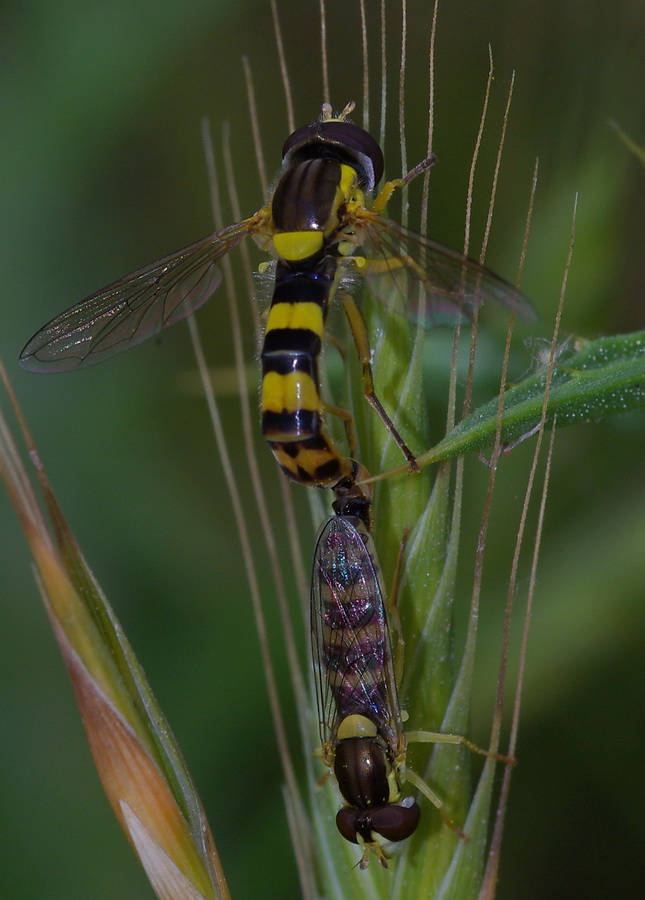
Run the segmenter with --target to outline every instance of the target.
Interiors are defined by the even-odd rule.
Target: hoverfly
[[[310,608],[313,667],[323,762],[335,777],[345,803],[336,815],[336,825],[343,838],[362,847],[361,868],[367,868],[372,852],[386,869],[394,845],[412,835],[420,822],[421,809],[413,797],[402,797],[402,785],[407,780],[438,808],[445,823],[464,839],[464,833],[444,814],[439,796],[414,772],[406,767],[407,742],[463,744],[473,751],[513,765],[514,760],[482,749],[461,735],[423,731],[404,732],[396,680],[402,675],[402,658],[394,662],[388,612],[395,615],[400,651],[403,643],[394,597],[390,597],[388,610],[374,544],[369,532],[370,502],[369,485],[354,485],[353,489],[336,494],[335,515],[322,526],[316,542],[312,575]],[[363,483],[370,475],[360,466],[356,478]]]
[[[391,193],[432,163],[428,159],[403,179],[386,183],[370,206],[367,199],[383,177],[384,160],[381,148],[371,135],[347,119],[354,106],[351,102],[337,118],[325,104],[320,120],[293,131],[283,147],[281,175],[267,204],[252,216],[138,270],[94,294],[55,317],[32,337],[19,356],[23,367],[34,372],[57,372],[92,365],[143,341],[193,313],[213,294],[223,280],[217,262],[249,235],[276,259],[274,289],[262,351],[262,432],[283,471],[296,482],[329,487],[353,480],[354,463],[334,446],[322,417],[326,408],[320,396],[318,364],[330,301],[337,295],[345,308],[363,367],[365,396],[385,423],[413,467],[415,461],[374,392],[366,327],[348,287],[360,275],[373,278],[375,287],[395,271],[422,285],[430,312],[434,303],[460,310],[491,300],[532,318],[533,309],[523,295],[489,271],[447,247],[412,233],[382,215]],[[369,250],[372,258],[354,254],[362,246]],[[415,258],[414,249],[424,258],[423,268]]]
[[[362,846],[361,868],[367,867],[372,851],[387,868],[388,844],[406,839],[415,831],[420,819],[420,806],[411,798],[400,799],[405,773],[406,744],[396,686],[389,629],[380,574],[372,540],[360,519],[336,514],[323,526],[316,543],[311,586],[311,621],[312,649],[323,762],[334,774],[345,803],[336,816],[336,826],[345,839]]]

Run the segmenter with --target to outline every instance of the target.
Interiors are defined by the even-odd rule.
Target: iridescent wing
[[[463,315],[468,316],[484,303],[492,303],[507,308],[528,321],[536,321],[537,315],[530,301],[518,290],[484,266],[433,239],[416,234],[390,219],[366,210],[357,214],[358,234],[369,258],[365,276],[370,288],[379,299],[405,314],[415,318],[424,317],[428,326],[453,322]]]
[[[394,748],[403,730],[395,680],[390,634],[378,564],[373,543],[366,531],[354,524],[358,521],[336,515],[324,525],[317,540],[313,566],[311,596],[311,622],[312,650],[321,740],[324,745],[334,746],[339,722],[349,714],[364,714],[375,723],[381,736]]]
[[[54,318],[33,336],[20,354],[20,363],[26,369],[37,372],[58,372],[95,364],[123,350],[138,344],[184,318],[204,304],[221,283],[222,275],[215,262],[234,248],[246,235],[260,227],[261,213],[227,228],[138,270],[79,302]]]

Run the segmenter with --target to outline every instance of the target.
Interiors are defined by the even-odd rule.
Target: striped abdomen
[[[363,714],[384,728],[390,723],[391,690],[386,682],[390,675],[391,655],[390,639],[377,565],[373,552],[373,544],[357,520],[336,517],[329,522],[317,547],[314,577],[316,581],[317,611],[312,611],[318,635],[318,657],[328,687],[334,699],[338,721],[355,714]]]
[[[262,352],[262,387],[261,391],[262,433],[284,472],[297,482],[323,486],[332,486],[352,474],[352,463],[335,448],[324,426],[322,402],[320,396],[318,366],[329,303],[335,289],[338,266],[337,260],[331,256],[326,256],[314,264],[292,267],[282,262],[277,263],[275,287]]]

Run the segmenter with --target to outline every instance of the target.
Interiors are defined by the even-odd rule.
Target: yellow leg
[[[459,744],[466,746],[472,751],[507,764],[516,765],[515,758],[506,757],[479,747],[461,735],[421,731],[412,731],[405,734],[407,742],[425,742]],[[428,798],[438,809],[445,824],[458,834],[461,839],[467,840],[467,836],[447,815],[443,809],[443,803],[438,796],[417,773],[406,767],[405,776],[406,780]]]
[[[349,453],[352,458],[356,457],[357,441],[354,419],[351,413],[345,409],[327,404],[323,401],[322,405],[323,411],[342,420],[345,430],[349,448]]]
[[[445,812],[443,808],[443,802],[439,797],[416,772],[406,767],[406,781],[422,793],[438,810],[444,823],[452,830],[463,840],[467,840],[467,836]]]
[[[516,765],[516,759],[495,753],[479,747],[468,739],[461,735],[423,731],[411,731],[406,733],[406,740],[409,742],[421,743],[425,742],[459,744],[468,747],[471,751],[496,760],[508,765]]]
[[[336,350],[339,354],[343,362],[346,358],[345,349],[341,342],[332,334],[326,331],[324,335],[324,341],[332,345]]]
[[[402,178],[389,181],[384,184],[371,206],[371,210],[379,215],[383,213],[394,191],[408,184],[420,174],[424,172],[433,165],[437,158],[432,154],[416,166],[411,170]]]
[[[414,456],[401,437],[390,418],[385,411],[374,390],[373,378],[370,359],[371,354],[365,321],[353,298],[348,294],[341,294],[340,299],[347,317],[363,372],[363,389],[366,399],[379,416],[408,461],[410,473],[419,469]]]

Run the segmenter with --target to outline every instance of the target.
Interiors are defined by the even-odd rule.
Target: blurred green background
[[[54,314],[115,278],[212,230],[199,118],[209,116],[217,136],[221,122],[230,122],[243,213],[261,205],[240,58],[248,54],[256,79],[261,129],[269,171],[276,166],[287,129],[268,1],[123,2],[4,2],[0,8],[2,276],[0,348],[71,526],[122,622],[180,741],[204,801],[235,897],[285,898],[299,895],[280,791],[280,777],[247,588],[227,494],[201,398],[185,387],[193,362],[184,325],[100,368],[45,378],[18,370],[17,354],[30,335]],[[498,898],[641,897],[645,873],[643,808],[645,511],[642,414],[629,414],[604,423],[567,429],[558,435],[530,647],[520,740]],[[491,116],[498,123],[513,68],[517,82],[488,263],[514,280],[535,157],[540,157],[540,180],[523,286],[542,316],[535,333],[549,338],[567,250],[574,194],[580,192],[575,248],[563,333],[590,337],[645,327],[645,172],[606,124],[609,117],[645,144],[645,13],[641,0],[491,0],[476,4],[461,1],[439,10],[435,150],[441,160],[432,174],[431,233],[460,247],[467,176],[486,79],[489,42],[496,62]],[[110,898],[152,895],[108,808],[92,766],[67,680],[32,578],[28,553],[7,499],[2,495],[0,671],[0,865],[2,898]],[[481,692],[475,698],[473,734],[482,737],[489,717],[505,584],[531,449],[527,444],[506,461],[499,474],[484,591]],[[317,2],[280,2],[299,125],[317,117],[321,96]],[[361,95],[357,3],[330,0],[329,15],[332,98],[336,108]],[[412,0],[408,78],[409,164],[422,158],[428,2]],[[212,363],[226,367],[233,361],[223,298],[213,300],[198,317]],[[464,562],[469,565],[486,472],[474,463]],[[495,137],[484,152],[474,240],[481,236]],[[242,450],[235,399],[222,399],[234,453]],[[261,466],[272,497],[276,498],[274,463],[260,447]],[[390,67],[395,72],[397,52],[396,4],[391,4]],[[257,349],[249,328],[245,346],[251,361]],[[283,523],[276,505],[275,534],[283,540]],[[482,399],[496,390],[493,380],[480,388]],[[385,148],[397,147],[393,130]]]

